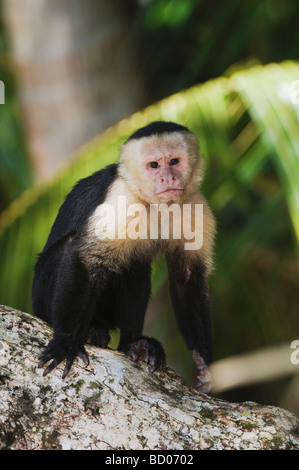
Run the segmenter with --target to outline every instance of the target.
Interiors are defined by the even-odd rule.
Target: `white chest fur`
[[[144,204],[132,193],[128,191],[125,181],[119,178],[111,187],[103,204],[99,205],[89,220],[87,229],[89,250],[94,253],[104,253],[108,256],[117,257],[119,261],[127,259],[129,253],[141,254],[151,259],[161,251],[171,251],[175,248],[179,247],[186,252],[187,257],[199,256],[204,259],[208,254],[210,242],[204,241],[205,235],[210,237],[211,219],[211,214],[204,198],[198,193],[183,204]]]

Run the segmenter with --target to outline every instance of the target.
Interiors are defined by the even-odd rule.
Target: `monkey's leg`
[[[96,297],[95,311],[87,336],[86,343],[103,348],[107,348],[110,341],[109,331],[115,329],[116,326],[115,321],[115,300],[117,295],[111,287],[105,285],[100,277],[99,283],[95,289]],[[104,285],[104,289],[100,288]]]
[[[95,326],[91,326],[88,333],[86,342],[91,345],[96,346],[102,348],[107,348],[111,338],[110,339],[109,330],[105,328],[101,328],[100,326],[94,325]]]
[[[150,365],[150,370],[154,371],[165,367],[165,354],[161,344],[153,338],[141,336],[144,322],[144,318],[150,294],[151,271],[150,264],[133,262],[122,277],[118,291],[117,318],[117,322],[120,327],[120,340],[118,348],[120,351],[124,352],[134,361],[142,360]]]
[[[63,241],[50,248],[44,253],[40,255],[35,266],[32,287],[32,300],[33,314],[47,322],[48,324],[52,325],[52,320],[51,316],[53,296],[53,291],[55,288],[55,284],[57,276],[57,270],[59,266],[64,248],[64,243]]]
[[[57,275],[57,280],[53,294],[52,309],[52,322],[54,330],[53,338],[48,344],[40,356],[39,367],[43,367],[47,362],[51,361],[44,371],[45,376],[55,368],[63,361],[66,360],[66,362],[62,377],[65,378],[69,371],[76,356],[81,357],[87,366],[89,362],[87,353],[84,347],[84,343],[94,310],[94,300],[89,282],[87,273],[78,258],[76,253],[68,247],[63,253]]]
[[[199,372],[197,388],[201,393],[209,393],[212,388],[212,381],[208,366],[212,359],[212,337],[210,313],[209,291],[206,276],[206,271],[202,262],[198,262],[188,266],[184,258],[176,256],[172,257],[168,256],[167,262],[168,262],[170,293],[178,325],[184,339],[189,349],[193,351],[193,358]]]

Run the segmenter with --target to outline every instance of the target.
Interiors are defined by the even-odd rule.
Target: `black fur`
[[[63,377],[67,375],[76,356],[81,357],[86,365],[89,361],[84,345],[87,341],[100,347],[107,347],[110,338],[108,332],[116,327],[120,327],[120,340],[118,349],[126,353],[134,360],[142,359],[150,364],[151,370],[160,369],[165,366],[165,355],[162,347],[158,341],[142,336],[144,317],[151,290],[151,260],[133,254],[117,272],[107,268],[106,264],[101,262],[101,254],[91,252],[93,261],[89,267],[82,259],[82,251],[88,250],[86,227],[90,217],[98,206],[104,202],[108,190],[118,177],[118,165],[114,164],[78,182],[66,198],[59,211],[46,244],[36,263],[32,291],[34,314],[48,322],[54,329],[53,338],[41,354],[39,366],[43,367],[47,362],[52,361],[44,371],[44,375],[50,372],[61,362],[66,360]],[[167,254],[171,298],[179,326],[188,347],[198,353],[204,364],[211,361],[211,332],[209,310],[209,297],[204,263],[198,261],[192,266],[185,266],[183,253]],[[174,123],[156,122],[134,133],[129,139],[134,139],[161,133],[178,131],[185,132],[189,129]]]
[[[176,123],[164,121],[155,121],[146,126],[139,129],[130,136],[127,141],[135,139],[139,139],[143,137],[148,137],[165,133],[182,132],[190,132],[188,128]]]
[[[33,309],[34,314],[48,322],[49,324],[54,325],[54,321],[55,309],[53,304],[54,300],[54,294],[60,289],[59,278],[59,269],[61,270],[64,258],[74,249],[69,246],[73,239],[78,233],[98,205],[104,202],[107,191],[117,176],[117,165],[114,164],[86,178],[79,181],[68,195],[60,208],[45,246],[36,263],[32,289]]]
[[[185,266],[184,259],[180,253],[176,252],[170,256],[167,256],[167,261],[169,277],[169,287],[172,303],[179,327],[186,344],[189,349],[198,351],[206,364],[210,364],[212,357],[212,346],[209,293],[209,288],[207,282],[206,270],[204,264],[199,262],[195,264],[190,268]]]
[[[33,313],[54,327],[54,336],[40,357],[40,367],[53,358],[52,363],[45,370],[45,375],[66,358],[67,362],[63,376],[67,375],[75,356],[80,355],[87,363],[87,355],[83,346],[86,341],[105,348],[109,341],[109,330],[119,327],[121,331],[119,349],[132,356],[134,347],[138,348],[140,339],[150,352],[148,360],[154,368],[162,368],[165,364],[165,354],[159,343],[152,339],[142,337],[144,317],[150,293],[151,266],[147,260],[132,259],[119,275],[106,272],[99,272],[95,283],[90,282],[89,275],[78,255],[79,248],[84,242],[84,226],[91,214],[104,200],[109,188],[117,176],[117,165],[112,165],[78,182],[66,198],[59,211],[46,244],[36,263],[32,289]],[[147,360],[146,355],[139,355],[142,359]]]

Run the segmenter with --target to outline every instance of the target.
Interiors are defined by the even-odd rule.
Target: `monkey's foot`
[[[141,360],[150,365],[150,371],[153,372],[156,370],[161,370],[165,367],[166,363],[165,354],[162,345],[156,340],[153,338],[143,337],[135,341],[129,343],[122,348],[119,349],[124,352],[135,362]]]
[[[39,359],[38,367],[41,368],[48,362],[51,360],[53,361],[44,369],[43,376],[45,376],[51,372],[64,360],[66,360],[66,362],[62,376],[62,380],[66,377],[70,370],[74,361],[77,356],[81,358],[86,366],[90,365],[89,364],[89,358],[84,346],[80,347],[75,351],[74,348],[67,348],[66,345],[61,343],[54,339],[52,339],[48,344],[46,348],[43,350],[38,359]]]
[[[197,377],[198,381],[196,386],[195,387],[198,392],[206,394],[210,393],[213,387],[213,383],[211,374],[208,367],[205,362],[204,360],[196,350],[193,350],[193,359],[196,365],[199,372],[199,374]]]

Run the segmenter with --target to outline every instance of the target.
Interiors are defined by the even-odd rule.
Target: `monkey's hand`
[[[197,377],[198,381],[196,386],[195,387],[198,392],[206,394],[210,393],[213,387],[212,377],[208,367],[205,362],[204,360],[196,350],[193,350],[193,359],[199,372],[199,374]]]
[[[158,341],[153,338],[146,337],[142,337],[139,339],[134,341],[127,344],[123,347],[121,347],[118,349],[124,352],[135,362],[141,360],[150,365],[150,371],[153,372],[156,370],[162,370],[166,364],[165,353],[162,346]]]
[[[66,377],[70,370],[74,360],[77,356],[81,358],[86,366],[90,365],[88,355],[83,345],[81,346],[75,347],[54,338],[53,338],[42,352],[39,357],[39,361],[38,366],[40,368],[44,366],[44,365],[51,360],[53,361],[44,369],[43,376],[45,376],[49,373],[55,368],[64,360],[66,360],[66,362],[62,376],[62,380]]]

